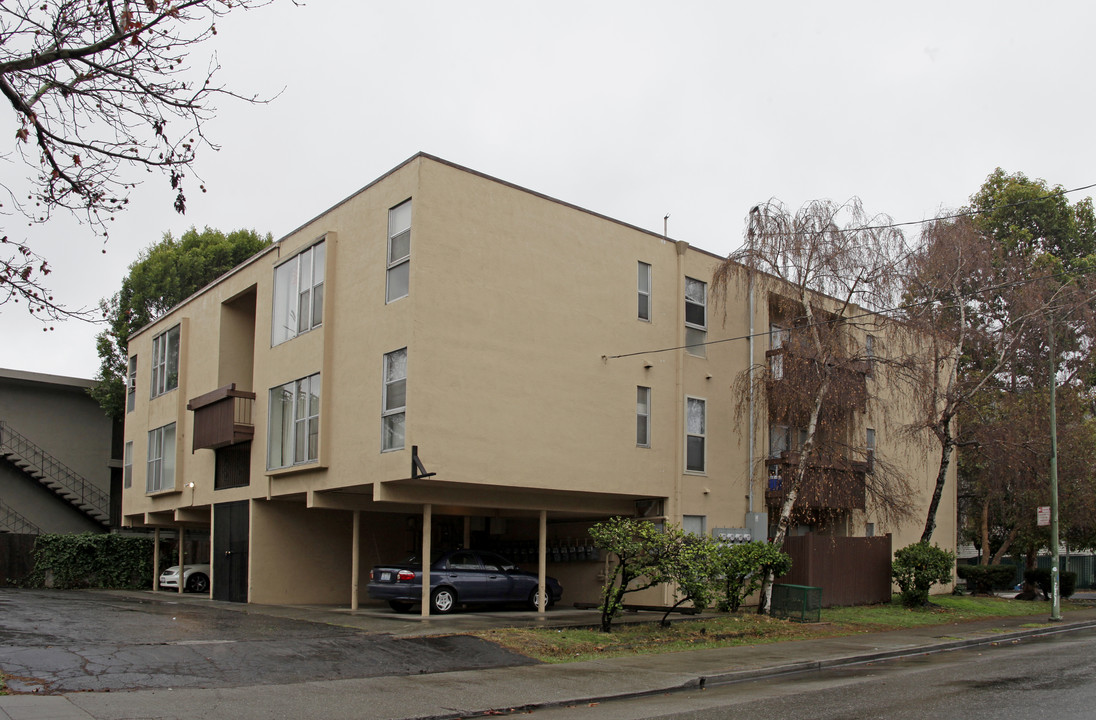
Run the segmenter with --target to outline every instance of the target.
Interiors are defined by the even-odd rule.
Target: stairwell
[[[41,534],[41,529],[35,524],[2,501],[0,501],[0,533],[8,533],[38,535]]]
[[[0,421],[0,456],[66,501],[89,517],[105,526],[109,526],[109,516],[110,500],[109,495],[13,429],[6,421]]]

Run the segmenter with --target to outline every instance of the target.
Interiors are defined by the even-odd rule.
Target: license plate
[[[380,578],[381,582],[391,582],[391,572],[382,572]]]

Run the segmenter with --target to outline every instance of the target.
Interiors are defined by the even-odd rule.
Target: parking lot
[[[0,594],[0,670],[5,674],[9,691],[47,693],[172,688],[209,688],[443,672],[455,670],[533,664],[531,660],[475,638],[451,634],[477,626],[545,622],[533,613],[484,614],[470,613],[425,620],[400,616],[385,609],[350,612],[332,608],[302,608],[238,605],[167,593],[1,589]]]

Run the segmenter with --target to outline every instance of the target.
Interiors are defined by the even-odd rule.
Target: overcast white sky
[[[533,2],[309,0],[302,8],[280,0],[270,7],[235,15],[218,25],[217,48],[224,83],[241,92],[280,96],[268,106],[224,101],[206,132],[224,149],[202,153],[190,178],[187,215],[176,215],[166,180],[151,178],[133,194],[132,209],[117,220],[107,245],[68,220],[33,229],[7,222],[12,239],[26,239],[52,263],[55,295],[71,307],[91,306],[115,292],[137,253],[169,231],[177,236],[192,225],[221,229],[252,228],[279,238],[420,150],[659,233],[667,212],[671,237],[720,254],[738,245],[748,207],[774,196],[795,208],[812,199],[860,197],[869,213],[887,213],[898,221],[920,220],[963,204],[996,166],[1072,188],[1096,182],[1096,148],[1092,140],[1095,2],[916,2],[727,2],[571,1]],[[0,306],[0,367],[93,378],[98,368],[93,325],[69,320],[48,333],[18,305]],[[210,191],[201,195],[196,174]],[[3,165],[6,176],[22,166]],[[1070,194],[1074,203],[1091,192]]]

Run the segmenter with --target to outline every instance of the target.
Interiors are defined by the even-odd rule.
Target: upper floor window
[[[320,405],[321,378],[319,373],[270,389],[268,437],[268,470],[317,461]]]
[[[641,386],[637,386],[637,409],[636,414],[637,424],[636,445],[642,447],[650,447],[650,437],[651,421],[650,414],[651,388]]]
[[[876,431],[872,428],[867,428],[866,433],[866,452],[869,463],[874,459],[874,457],[876,446]]]
[[[147,465],[146,492],[151,493],[174,489],[175,460],[176,424],[172,423],[149,431]]]
[[[409,200],[389,210],[386,289],[386,304],[409,294],[410,246],[411,238],[411,201]]]
[[[168,391],[176,389],[178,385],[180,325],[177,325],[154,337],[152,353],[151,388],[151,397],[155,397]]]
[[[133,464],[133,441],[125,442],[124,448],[123,467],[123,485],[124,489],[128,489],[132,487]]]
[[[867,362],[867,375],[871,376],[873,372],[873,368],[875,356],[875,337],[871,335],[867,335],[865,339],[865,359]]]
[[[405,445],[406,380],[407,376],[407,349],[405,348],[384,355],[384,381],[382,405],[382,451],[402,449]]]
[[[686,276],[685,281],[685,324],[686,328],[685,337],[686,351],[691,354],[702,357],[706,357],[706,283]]]
[[[135,407],[136,383],[136,374],[137,356],[133,356],[128,359],[127,389],[126,412],[132,412]]]
[[[272,322],[272,345],[277,345],[312,329],[322,324],[325,271],[325,243],[321,240],[275,268]]]
[[[643,262],[638,262],[638,319],[650,321],[651,317],[651,266]]]
[[[706,402],[702,399],[689,397],[685,400],[687,404],[686,411],[686,470],[690,472],[706,472]]]

